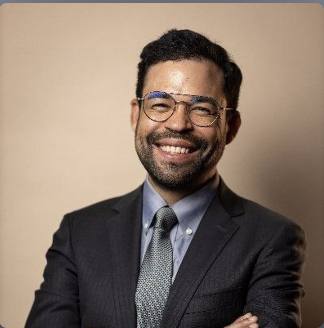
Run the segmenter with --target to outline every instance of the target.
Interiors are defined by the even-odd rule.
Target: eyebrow
[[[186,94],[170,93],[170,94],[166,92],[162,91],[153,91],[148,94],[148,99],[161,98],[168,99],[174,95],[189,96],[193,97],[192,98],[189,103],[192,105],[193,105],[200,102],[209,103],[216,106],[219,106],[219,103],[213,98],[205,96],[195,95]]]
[[[215,100],[212,98],[204,96],[193,96],[192,101],[191,99],[190,104],[194,104],[198,102],[202,102],[209,103],[215,105],[219,105],[216,100]]]
[[[148,99],[157,98],[169,98],[168,94],[164,92],[151,92],[149,95]]]

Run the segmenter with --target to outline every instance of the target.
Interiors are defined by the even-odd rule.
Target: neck
[[[158,184],[149,176],[148,177],[150,182],[153,187],[166,202],[169,206],[170,206],[201,188],[211,180],[217,178],[218,180],[218,175],[214,175],[211,177],[209,177],[204,180],[200,183],[192,184],[192,186],[189,186],[185,188],[179,189],[170,189],[165,187]]]

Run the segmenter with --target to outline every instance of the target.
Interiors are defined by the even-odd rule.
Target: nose
[[[172,115],[165,123],[165,127],[171,130],[175,131],[180,132],[193,129],[193,125],[189,119],[188,115],[187,114],[187,104],[184,102],[178,101],[175,106],[175,109]]]

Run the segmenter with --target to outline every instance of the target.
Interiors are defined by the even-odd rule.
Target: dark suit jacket
[[[228,189],[222,181],[217,195],[213,200],[199,226],[181,265],[171,289],[163,317],[161,328],[205,328],[222,328],[232,322],[243,313],[250,311],[259,317],[260,328],[291,328],[300,326],[299,302],[303,292],[300,280],[300,272],[304,257],[305,244],[303,231],[297,225],[285,218],[253,202],[241,198]],[[75,328],[84,327],[107,328],[136,328],[136,311],[134,303],[134,297],[139,270],[142,204],[142,186],[136,190],[124,196],[104,201],[66,215],[54,236],[53,243],[47,254],[47,264],[44,274],[44,281],[36,294],[35,300],[25,328]]]

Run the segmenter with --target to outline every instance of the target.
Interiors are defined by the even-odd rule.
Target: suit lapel
[[[134,299],[137,279],[139,271],[140,255],[142,204],[142,186],[132,193],[122,198],[120,202],[115,205],[114,209],[119,212],[113,217],[109,219],[107,223],[109,247],[108,251],[111,259],[111,269],[113,273],[113,288],[115,307],[115,313],[118,327],[123,327],[127,328],[136,327],[136,318],[135,303]]]
[[[219,193],[215,197],[204,216],[189,247],[180,267],[175,280],[171,288],[169,296],[162,321],[161,327],[170,328],[178,327],[180,321],[189,303],[202,280],[211,266],[229,241],[239,228],[231,219],[231,217],[243,214],[243,209],[241,199],[229,190],[224,183],[220,180]]]

